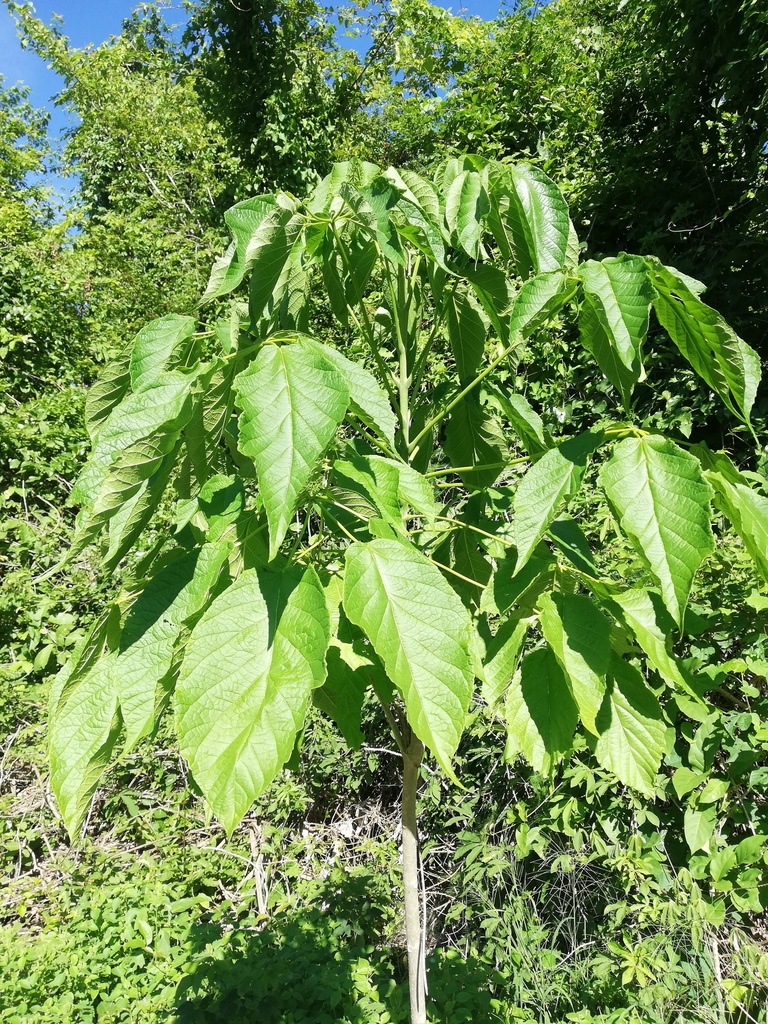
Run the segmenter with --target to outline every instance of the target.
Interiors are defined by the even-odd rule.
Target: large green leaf
[[[402,193],[405,199],[423,211],[425,215],[438,225],[440,220],[440,200],[432,183],[410,170],[405,168],[400,170],[390,167],[384,172],[384,176]]]
[[[761,376],[760,358],[752,348],[741,340],[717,312],[705,304],[691,289],[686,279],[672,268],[665,267],[656,258],[647,258],[651,280],[656,290],[654,308],[659,320],[681,352],[694,369],[719,396],[733,413],[748,422]]]
[[[375,164],[357,159],[336,163],[326,177],[320,182],[307,202],[307,208],[313,213],[328,213],[335,197],[339,196],[343,185],[347,183],[359,188],[368,184],[381,174],[380,168]]]
[[[187,643],[175,695],[176,718],[180,748],[214,813],[230,833],[291,755],[298,732],[302,727],[313,689],[323,684],[326,675],[325,658],[329,640],[329,620],[324,593],[313,568],[278,573],[249,569],[228,589],[216,598],[194,628]]]
[[[571,749],[573,735],[578,722],[578,711],[559,663],[549,648],[541,648],[531,652],[523,659],[520,670],[513,679],[507,690],[505,708],[508,736],[505,758],[510,759],[517,753],[522,753],[536,771],[548,773],[559,759]]]
[[[621,527],[660,587],[664,603],[680,627],[695,572],[714,544],[710,521],[710,489],[703,477],[699,461],[662,436],[649,435],[641,438],[628,438],[617,445],[610,460],[601,468],[600,481]]]
[[[111,467],[126,450],[145,439],[156,439],[159,434],[176,434],[188,421],[191,413],[190,390],[202,371],[198,370],[191,372],[172,371],[161,373],[140,392],[128,395],[111,413],[99,429],[91,457],[79,477],[72,492],[72,500],[90,506],[95,501]]]
[[[667,745],[667,730],[657,699],[645,682],[640,672],[631,664],[614,655],[611,666],[611,682],[597,721],[598,737],[595,746],[595,754],[601,765],[613,773],[621,782],[649,796],[653,796],[655,778]]]
[[[580,338],[583,345],[595,358],[600,368],[621,394],[625,407],[629,407],[632,391],[635,385],[642,377],[641,348],[647,334],[650,304],[653,296],[646,263],[641,257],[624,255],[614,258],[608,258],[600,262],[588,261],[579,270],[584,290],[584,300],[579,318]]]
[[[497,418],[487,407],[481,405],[476,388],[463,398],[451,411],[446,428],[445,451],[465,485],[472,490],[489,486],[499,477],[509,456],[508,449]]]
[[[155,379],[159,373],[166,369],[173,356],[192,338],[196,323],[194,317],[171,314],[153,321],[140,330],[133,342],[130,358],[131,387],[136,392]]]
[[[360,364],[349,359],[337,350],[314,340],[307,339],[304,343],[307,347],[319,352],[334,365],[346,380],[350,394],[349,405],[350,411],[382,438],[393,445],[396,425],[396,419],[386,395],[374,376]]]
[[[487,330],[485,321],[477,307],[470,298],[468,293],[454,287],[446,289],[443,308],[449,339],[456,363],[456,369],[460,381],[465,383],[474,377],[483,359]]]
[[[500,701],[517,670],[527,634],[533,619],[529,617],[513,617],[502,622],[495,634],[485,645],[485,656],[483,660],[481,680],[482,684],[481,696],[491,708]]]
[[[569,593],[545,593],[539,598],[540,622],[543,634],[565,674],[578,707],[581,720],[589,732],[596,733],[595,721],[604,697],[606,688],[606,676],[611,656],[610,623],[588,596]]]
[[[518,550],[517,571],[524,566],[539,541],[566,501],[575,495],[579,488],[590,456],[603,440],[602,432],[586,431],[548,451],[526,472],[517,489],[514,500],[514,535]]]
[[[460,740],[471,695],[473,679],[469,653],[470,621],[468,612],[439,570],[411,545],[398,541],[377,539],[365,544],[354,544],[347,550],[344,589],[344,608],[350,620],[364,630],[391,679],[403,697],[409,722],[414,732],[428,747],[448,774],[452,775],[451,760]]]
[[[253,460],[258,473],[260,490],[269,522],[270,558],[275,556],[286,533],[300,494],[309,479],[317,461],[329,444],[345,414],[350,399],[346,380],[327,356],[300,339],[293,343],[284,345],[267,344],[259,352],[250,367],[238,375],[234,383],[238,404],[241,409],[239,446],[244,455]]]
[[[445,199],[445,216],[449,231],[456,234],[460,247],[473,259],[478,258],[480,241],[482,236],[484,219],[490,208],[487,192],[481,174],[466,169],[456,176],[448,187]]]
[[[696,454],[705,468],[705,477],[714,489],[716,504],[727,517],[743,542],[764,580],[768,583],[768,498],[752,487],[747,477],[741,473],[725,454],[712,452],[703,444],[692,449],[692,454]]]
[[[170,563],[149,581],[127,615],[120,642],[116,675],[119,703],[125,730],[125,748],[130,749],[153,729],[157,705],[171,683],[175,648],[183,626],[203,610],[216,586],[231,549],[231,542],[220,541],[205,546]]]
[[[560,270],[541,273],[526,281],[517,295],[511,309],[509,329],[511,335],[519,334],[522,338],[526,338],[557,315],[571,297],[575,294],[577,284]]]
[[[491,193],[494,200],[490,226],[503,253],[515,258],[521,276],[526,277],[532,271],[539,273],[564,267],[568,246],[570,220],[567,205],[555,183],[536,167],[526,164],[510,166],[495,163],[490,165],[489,177]]]
[[[51,715],[48,730],[48,745],[52,788],[70,837],[74,839],[84,819],[90,799],[109,760],[120,730],[120,719],[118,711],[118,694],[119,672],[116,653],[110,652],[101,657],[87,672],[68,686]]]

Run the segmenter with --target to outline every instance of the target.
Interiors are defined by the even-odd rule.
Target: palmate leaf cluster
[[[760,374],[759,358],[700,297],[700,285],[651,258],[627,255],[579,264],[579,243],[559,189],[537,168],[464,157],[444,163],[433,178],[356,161],[337,165],[303,202],[285,192],[243,201],[226,214],[233,243],[216,263],[197,314],[163,316],[139,332],[130,352],[109,366],[90,394],[86,413],[93,451],[73,490],[82,507],[70,558],[98,540],[107,570],[139,551],[135,583],[110,604],[53,688],[50,739],[53,786],[69,829],[77,832],[98,779],[120,743],[128,750],[150,732],[166,705],[172,708],[181,749],[214,813],[230,832],[292,754],[312,700],[357,744],[363,695],[371,687],[391,718],[415,733],[449,776],[474,691],[507,729],[507,757],[523,754],[538,771],[548,771],[571,749],[580,723],[599,762],[622,782],[650,796],[670,737],[668,703],[697,722],[707,718],[706,688],[672,654],[696,572],[714,545],[713,500],[767,579],[768,501],[726,455],[643,431],[632,423],[633,389],[641,379],[651,309],[687,361],[747,429]],[[578,338],[617,393],[616,418],[554,440],[522,393],[509,391],[495,370],[524,365],[527,339],[551,325],[566,307],[578,323]],[[647,572],[630,587],[597,562],[585,529],[565,511],[586,486],[598,488]],[[144,550],[143,533],[167,496],[175,495],[175,533]],[[329,341],[318,316],[318,289],[351,342],[354,360]],[[437,384],[430,372],[439,357],[446,372]]]

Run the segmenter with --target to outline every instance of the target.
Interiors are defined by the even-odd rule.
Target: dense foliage
[[[767,685],[766,490],[758,361],[712,306],[760,350],[765,313],[766,17],[759,3],[629,4],[565,0],[486,23],[411,1],[342,12],[348,30],[371,33],[365,58],[343,48],[325,11],[311,4],[193,4],[184,40],[145,6],[105,45],[82,51],[18,7],[25,40],[60,72],[74,120],[63,155],[54,153],[22,89],[4,87],[0,100],[2,259],[0,266],[0,508],[0,677],[3,914],[0,1001],[10,1020],[159,1020],[404,1021],[409,1018],[396,844],[401,762],[382,706],[397,687],[415,729],[462,785],[431,764],[421,767],[420,821],[430,957],[430,1021],[764,1021],[768,971],[765,941]],[[247,587],[287,658],[266,673],[266,686],[293,658],[287,621],[305,613],[313,566],[331,597],[329,672],[300,731],[296,712],[270,763],[207,760],[184,706],[208,632],[218,646],[229,595]],[[432,666],[418,652],[422,629],[438,653],[448,630],[459,648],[452,693],[419,707]],[[440,593],[440,618],[420,607],[418,631],[386,632],[386,608],[405,608],[419,585]],[[279,470],[274,412],[287,397],[307,464]],[[64,215],[28,174],[53,161],[78,178]],[[128,444],[119,421],[160,383],[178,390]],[[363,586],[373,567],[391,582],[357,602],[336,583],[347,561]],[[57,669],[76,667],[54,684],[52,741],[59,806],[47,786],[45,703]],[[464,719],[464,684],[466,660],[482,681]],[[195,304],[228,233],[235,244],[217,264],[204,307]],[[540,166],[562,186],[581,244],[568,237],[568,213]],[[94,439],[97,453],[77,483],[78,525],[69,494]],[[114,655],[83,663],[88,634]],[[315,182],[345,154],[358,156],[315,192]],[[227,771],[238,772],[244,795],[230,807]],[[95,712],[70,737],[81,696]],[[76,537],[65,572],[43,574]],[[323,387],[330,424],[308,412]],[[275,592],[275,570],[296,583],[290,596]],[[208,804],[234,827],[230,839],[209,816]],[[483,157],[445,164],[446,153],[482,151]],[[143,682],[159,699],[125,700]],[[167,702],[176,700],[181,739],[174,737]],[[259,422],[269,423],[270,451],[259,449]],[[80,840],[69,848],[58,806]],[[194,590],[207,557],[211,585]]]

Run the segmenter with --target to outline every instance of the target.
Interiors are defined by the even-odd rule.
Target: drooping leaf
[[[97,381],[89,388],[85,403],[85,423],[90,439],[94,444],[99,428],[107,419],[114,408],[122,401],[130,386],[129,356],[125,355],[109,363],[100,373]]]
[[[104,571],[110,570],[127,554],[149,523],[163,496],[175,463],[175,450],[170,450],[157,465],[154,471],[133,496],[125,501],[109,519],[107,527],[107,549],[102,558],[101,565]]]
[[[714,544],[710,521],[710,489],[703,477],[699,461],[667,439],[649,434],[641,438],[628,438],[617,444],[611,458],[602,468],[600,480],[621,527],[660,587],[665,604],[680,627],[695,572]]]
[[[125,750],[131,750],[141,738],[149,734],[154,726],[157,705],[170,683],[175,647],[184,624],[202,611],[216,585],[231,548],[230,542],[216,542],[173,561],[150,580],[126,616],[120,643],[115,674],[120,710],[125,728]]]
[[[683,355],[693,368],[718,395],[733,413],[748,422],[761,376],[759,355],[737,335],[716,311],[701,301],[678,272],[662,265],[656,258],[647,258],[651,280],[656,290],[656,295],[653,305],[659,320]]]
[[[171,314],[153,321],[140,330],[133,342],[130,358],[131,387],[136,392],[157,378],[158,374],[166,369],[174,354],[180,350],[192,337],[195,327],[194,317]]]
[[[549,648],[540,648],[525,655],[520,668],[507,690],[505,709],[508,736],[505,758],[510,759],[517,753],[522,753],[537,772],[549,773],[558,760],[571,749],[573,736],[578,720],[578,710],[559,664]]]
[[[233,237],[233,241],[221,258],[214,263],[206,290],[201,301],[201,305],[214,298],[228,293],[240,284],[249,268],[255,248],[267,241],[269,234],[282,219],[288,219],[287,212],[276,207],[275,197],[271,195],[249,198],[229,209],[225,215],[225,221]]]
[[[518,572],[517,567],[517,551],[512,548],[508,549],[505,557],[499,560],[497,567],[482,597],[481,610],[493,615],[506,615],[512,608],[531,614],[539,594],[552,582],[554,559],[546,544],[540,544]]]
[[[307,208],[313,213],[327,213],[331,207],[334,198],[340,195],[342,186],[346,183],[359,187],[364,186],[372,181],[381,174],[380,168],[375,164],[357,159],[335,163],[328,175],[320,182],[307,202]]]
[[[705,468],[705,478],[714,490],[716,504],[726,516],[742,540],[761,576],[768,583],[768,498],[752,487],[747,477],[741,473],[724,453],[714,453],[701,444],[691,450],[700,460]]]
[[[95,498],[92,509],[85,509],[83,515],[79,518],[77,528],[67,557],[69,561],[97,539],[109,521],[120,512],[141,490],[146,490],[148,482],[158,471],[162,472],[164,462],[177,446],[179,437],[178,432],[165,434],[137,442],[118,454]]]
[[[501,473],[508,458],[508,449],[497,418],[481,402],[476,388],[459,402],[450,413],[446,429],[445,451],[467,488],[475,489],[491,485]]]
[[[481,679],[482,685],[481,696],[489,707],[494,707],[502,698],[518,667],[527,634],[533,620],[529,617],[513,617],[502,622],[495,634],[486,644]]]
[[[350,396],[349,407],[352,413],[382,438],[393,445],[396,426],[396,419],[386,395],[372,374],[361,365],[349,359],[337,350],[314,340],[307,339],[304,343],[307,347],[319,352],[334,365],[346,380]]]
[[[614,774],[621,782],[649,796],[653,796],[655,778],[667,745],[667,730],[657,699],[645,682],[641,673],[632,665],[614,654],[611,665],[611,682],[596,723],[599,735],[595,747],[595,754],[600,764]]]
[[[101,657],[88,671],[67,688],[66,695],[60,699],[50,719],[48,731],[48,747],[52,788],[70,838],[75,838],[85,817],[91,797],[108,763],[120,730],[117,686],[119,679],[115,652],[109,652]]]
[[[590,456],[604,439],[602,433],[597,431],[587,431],[561,443],[548,451],[526,472],[517,489],[514,500],[514,533],[518,551],[517,571],[524,566],[537,544],[561,509],[564,503],[576,494],[579,488]]]
[[[464,170],[452,180],[446,191],[445,208],[445,216],[449,230],[457,236],[460,247],[473,259],[478,258],[480,241],[482,236],[484,218],[490,208],[487,194],[482,175],[474,171]]]
[[[301,231],[304,221],[302,217],[280,208],[279,213],[270,214],[257,232],[258,240],[254,239],[248,244],[247,261],[251,273],[249,287],[249,312],[252,323],[256,323],[263,315],[283,275],[287,263],[298,259],[302,244]],[[275,222],[270,228],[266,227],[268,221],[273,218]]]
[[[555,270],[564,267],[568,246],[570,220],[567,205],[556,185],[540,169],[528,164],[510,166],[494,163],[489,168],[490,191],[493,197],[496,217],[491,219],[491,228],[502,252],[508,252],[516,260],[521,276],[527,277],[531,271],[538,273]]]
[[[440,202],[436,191],[432,183],[423,178],[413,171],[408,169],[397,169],[390,167],[384,172],[384,176],[401,192],[408,201],[418,208],[438,226],[440,218]]]
[[[160,374],[140,392],[128,395],[110,414],[99,430],[91,457],[81,473],[72,492],[72,500],[90,506],[95,500],[112,466],[124,451],[140,441],[178,432],[187,422],[191,413],[190,390],[202,371],[198,370],[190,372],[172,371]]]
[[[313,568],[276,573],[263,570],[246,570],[234,584],[213,601],[195,627],[187,643],[175,695],[177,729],[181,750],[214,813],[230,834],[255,799],[266,788],[291,755],[298,732],[302,727],[313,689],[323,684],[326,675],[325,658],[329,640],[329,619],[324,594]]]
[[[589,732],[596,733],[595,721],[606,691],[606,675],[611,657],[610,623],[588,596],[568,593],[545,593],[539,598],[540,622],[543,634],[564,672],[579,710],[580,719]]]
[[[552,523],[547,532],[548,536],[578,571],[590,577],[597,577],[598,573],[589,543],[583,532],[574,519],[565,513]]]
[[[518,293],[512,306],[509,324],[510,335],[518,334],[525,339],[557,315],[576,291],[576,284],[559,269],[540,274],[526,281]]]
[[[349,393],[345,379],[326,356],[300,339],[294,343],[283,345],[267,344],[259,352],[251,365],[235,379],[234,385],[241,410],[239,446],[244,455],[253,460],[258,473],[260,490],[269,521],[270,558],[276,555],[287,530],[299,496],[308,481],[317,461],[329,444],[347,409]]]
[[[646,656],[651,667],[674,688],[699,699],[686,670],[670,651],[672,635],[675,624],[657,593],[641,588],[633,588],[613,595],[609,608],[623,624],[627,626]]]
[[[470,620],[467,611],[439,570],[411,545],[397,541],[377,539],[366,544],[354,544],[347,550],[344,589],[344,608],[351,621],[365,631],[391,679],[403,697],[409,722],[414,732],[434,754],[445,771],[452,776],[451,760],[462,734],[473,683],[469,652]]]
[[[510,393],[501,385],[489,386],[489,403],[500,411],[506,417],[525,448],[534,460],[556,445],[539,416],[524,396],[518,393]]]
[[[625,407],[629,407],[633,388],[642,377],[641,348],[647,335],[650,305],[653,294],[645,261],[640,257],[623,255],[598,262],[591,260],[581,266],[579,273],[583,284],[584,300],[579,318],[580,338],[582,344],[595,358],[600,368],[621,394]]]
[[[486,335],[486,323],[476,306],[470,299],[468,294],[454,287],[446,289],[443,308],[449,339],[456,363],[456,369],[460,381],[465,382],[475,376],[483,359]]]

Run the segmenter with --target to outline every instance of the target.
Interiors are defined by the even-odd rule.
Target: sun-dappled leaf
[[[323,684],[326,675],[325,658],[329,640],[329,617],[323,590],[313,569],[274,572],[247,569],[234,584],[213,601],[190,634],[174,696],[180,748],[214,813],[230,833],[291,755],[297,734],[302,727],[313,689]]]
[[[611,666],[611,679],[597,722],[598,738],[595,745],[595,754],[601,765],[613,773],[621,782],[649,796],[653,795],[655,778],[667,745],[667,731],[657,699],[645,682],[640,671],[614,654]]]
[[[628,438],[617,444],[610,459],[601,469],[600,480],[621,528],[631,542],[660,588],[666,605],[676,622],[680,626],[695,572],[714,544],[710,521],[710,489],[703,476],[698,460],[669,440],[655,434],[638,438]]]
[[[467,611],[439,570],[411,545],[395,541],[378,539],[366,544],[354,544],[347,550],[344,589],[344,608],[351,621],[365,631],[391,679],[402,695],[410,724],[416,734],[433,753],[446,773],[452,774],[451,761],[462,733],[473,682],[469,653],[470,620]]]
[[[650,304],[653,294],[645,261],[640,257],[624,255],[599,262],[590,260],[579,269],[584,291],[584,300],[579,318],[580,339],[585,348],[593,355],[602,371],[620,392],[625,405],[628,409],[634,385],[642,378],[641,348],[647,334]]]
[[[508,735],[505,757],[510,760],[516,753],[522,753],[536,771],[548,773],[562,756],[570,751],[574,732],[578,721],[578,711],[559,663],[549,648],[539,648],[526,655],[518,672],[507,689],[505,707],[505,713]]]
[[[172,358],[192,337],[195,327],[194,317],[171,314],[152,321],[139,331],[132,344],[130,359],[131,386],[135,392],[157,378],[158,374],[167,368]]]
[[[568,439],[548,451],[533,465],[527,470],[516,491],[514,501],[515,518],[514,523],[514,534],[518,552],[517,570],[522,568],[553,520],[560,512],[564,503],[576,494],[580,487],[589,457],[602,442],[604,436],[598,431],[588,431]]]
[[[349,392],[345,379],[328,358],[299,339],[293,344],[264,346],[249,367],[236,378],[237,403],[242,411],[240,423],[240,450],[256,465],[261,494],[269,521],[271,558],[275,556],[286,533],[299,496],[319,459],[329,444],[347,409]]]

